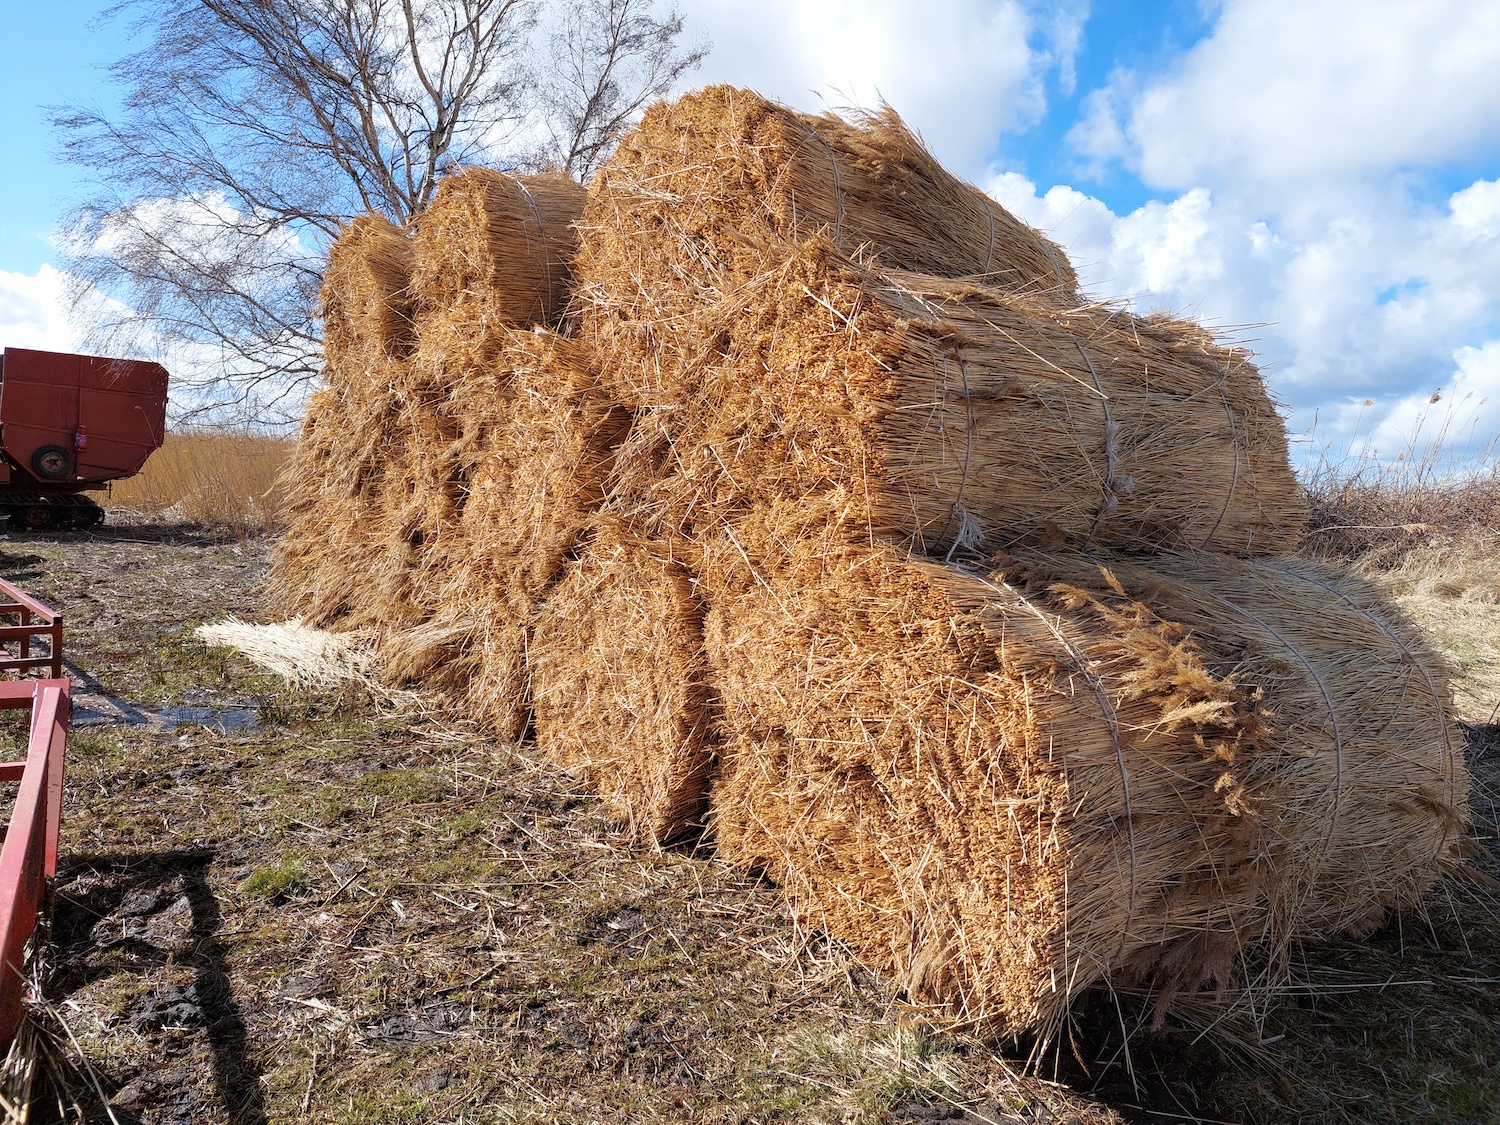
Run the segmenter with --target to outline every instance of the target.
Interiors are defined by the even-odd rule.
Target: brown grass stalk
[[[175,516],[186,521],[243,534],[260,534],[278,528],[285,491],[277,479],[294,446],[290,439],[246,431],[197,429],[169,432],[162,448],[152,455],[140,473],[112,486],[111,503],[158,517]]]

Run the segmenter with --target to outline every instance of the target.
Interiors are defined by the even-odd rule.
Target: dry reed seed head
[[[1054,1026],[1077,991],[1116,974],[1148,980],[1161,997],[1227,978],[1245,948],[1280,950],[1290,941],[1366,924],[1388,906],[1412,902],[1453,853],[1462,819],[1463,763],[1445,742],[1440,677],[1365,596],[1338,577],[1277,560],[1251,564],[1197,557],[1110,561],[1110,579],[1091,560],[1038,556],[986,578],[879,549],[844,546],[836,517],[789,504],[770,507],[705,540],[702,576],[708,599],[707,652],[723,701],[726,741],[711,817],[721,855],[784,881],[795,907],[953,1018],[1001,1033]],[[1359,643],[1353,654],[1314,641],[1336,633]],[[1335,754],[1328,730],[1335,713],[1341,741]],[[1159,560],[1170,577],[1148,579]],[[1235,636],[1254,638],[1235,655]]]
[[[682,535],[766,498],[846,494],[851,537],[892,540],[940,557],[955,548],[1079,542],[1114,548],[1202,547],[1251,554],[1292,548],[1307,508],[1288,458],[1285,428],[1253,365],[1197,328],[1182,330],[1100,306],[1067,310],[968,282],[858,269],[817,238],[797,247],[783,244],[774,265],[712,304],[705,302],[675,317],[670,349],[653,327],[642,334],[617,325],[603,342],[611,391],[627,401],[652,402],[620,461],[627,476],[638,458],[672,462],[671,474],[649,481],[649,498],[637,482],[619,482],[665,526]]]
[[[583,211],[586,189],[565,175],[516,175],[471,166],[445,178],[415,224],[413,286],[420,323],[432,315],[442,316],[465,295],[477,296],[502,323],[557,325],[567,301],[569,272],[578,244],[573,225]]]
[[[606,515],[594,522],[587,544],[547,595],[537,617],[530,652],[535,729],[540,750],[598,792],[633,840],[650,845],[664,844],[700,824],[707,805],[708,779],[715,755],[717,733],[703,653],[702,610],[691,574],[671,542],[641,539]]]
[[[370,213],[351,220],[331,247],[320,297],[324,331],[324,344],[330,367],[342,377],[353,377],[381,359],[399,359],[409,352],[414,340],[410,283],[414,252],[407,231],[381,216]]]

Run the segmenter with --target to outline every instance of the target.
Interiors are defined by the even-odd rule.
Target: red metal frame
[[[0,579],[0,621],[10,618],[18,619],[16,624],[0,624],[0,673],[11,670],[21,673],[39,668],[49,668],[53,680],[62,678],[62,640],[63,616],[5,580]],[[50,647],[47,656],[31,656],[31,642],[40,637],[48,638]],[[12,656],[8,645],[19,641],[18,655]]]
[[[0,681],[0,709],[30,709],[31,718],[27,758],[22,762],[0,763],[0,782],[20,782],[15,806],[0,849],[0,1056],[8,1049],[20,1025],[25,994],[23,969],[26,944],[34,933],[39,911],[45,908],[57,867],[66,738],[70,709],[70,682],[65,679]]]

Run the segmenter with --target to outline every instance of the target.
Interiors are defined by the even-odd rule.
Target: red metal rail
[[[44,908],[57,868],[66,735],[70,710],[70,682],[64,678],[0,681],[0,709],[30,709],[29,747],[25,761],[0,763],[0,782],[20,782],[15,806],[0,849],[0,1056],[8,1049],[20,1025],[25,991],[23,969],[26,944],[35,930],[39,911]]]
[[[53,679],[62,678],[62,615],[5,580],[0,579],[0,673],[13,670],[21,674],[37,668],[48,668]],[[45,637],[49,644],[47,655],[32,656],[32,642]],[[11,650],[12,643],[18,646],[14,656]],[[4,623],[8,619],[16,619],[14,624]]]

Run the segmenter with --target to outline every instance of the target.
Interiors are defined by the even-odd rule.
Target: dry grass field
[[[163,447],[151,456],[140,474],[112,486],[109,503],[160,518],[174,519],[241,535],[258,534],[273,529],[280,500],[277,478],[293,444],[289,439],[243,431],[191,430],[169,432]]]
[[[1303,549],[1348,561],[1385,583],[1455,665],[1459,719],[1476,779],[1470,875],[1447,882],[1424,909],[1395,917],[1377,933],[1300,950],[1278,1006],[1231,1016],[1191,998],[1159,1034],[1131,997],[1100,992],[1081,1005],[1065,1037],[1028,1064],[1029,1043],[985,1044],[930,1026],[837,946],[792,924],[775,888],[728,868],[702,847],[648,853],[627,847],[596,802],[528,748],[488,740],[428,701],[355,689],[293,690],[193,631],[228,615],[276,621],[260,594],[276,517],[268,467],[284,449],[197,435],[174,437],[148,491],[101,530],[12,537],[0,549],[0,572],[67,611],[69,667],[79,686],[58,894],[35,1014],[64,1103],[52,1120],[150,1123],[831,1122],[1500,1122],[1500,828],[1494,796],[1500,781],[1500,489],[1483,477],[1460,492],[1424,484],[1422,493],[1314,481],[1315,518]],[[202,464],[235,483],[201,489]]]

